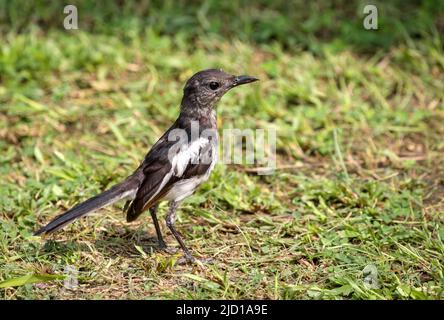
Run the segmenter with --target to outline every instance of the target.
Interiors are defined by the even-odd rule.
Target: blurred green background
[[[145,298],[226,299],[442,299],[444,284],[444,140],[444,56],[443,51],[444,1],[223,1],[69,1],[78,8],[79,30],[63,29],[65,3],[53,1],[0,1],[0,297],[7,299]],[[215,257],[216,263],[206,268],[173,265],[178,256],[155,251],[154,230],[146,214],[135,224],[125,224],[120,204],[68,226],[47,241],[31,236],[33,230],[64,210],[121,180],[137,166],[148,149],[177,116],[183,85],[194,72],[211,67],[259,77],[261,81],[226,94],[218,108],[219,128],[277,129],[277,168],[271,176],[257,176],[258,165],[240,166],[218,164],[210,180],[181,206],[177,226],[196,255]],[[377,5],[379,30],[363,29],[363,7],[368,4]],[[79,270],[79,288],[74,291],[63,288],[64,268],[69,265]],[[176,244],[164,227],[170,245]],[[377,281],[369,285],[369,273]]]
[[[382,48],[387,49],[392,45],[411,39],[421,39],[432,33],[441,33],[444,28],[442,17],[444,3],[438,0],[414,1],[393,0],[389,1],[349,1],[345,0],[323,1],[266,1],[231,1],[223,2],[214,0],[204,1],[116,1],[100,2],[92,1],[70,1],[65,4],[75,4],[80,14],[80,27],[82,31],[115,36],[127,41],[148,32],[153,32],[159,35],[179,37],[185,41],[193,42],[203,37],[217,38],[221,40],[236,39],[253,43],[270,45],[273,41],[286,49],[297,50],[301,49],[315,51],[319,50],[319,41],[327,42],[337,50],[350,46],[361,51],[374,52]],[[64,17],[61,13],[64,4],[51,1],[1,1],[1,12],[2,32],[29,30],[38,27],[45,31],[52,30],[60,30]],[[362,26],[364,5],[375,4],[379,11],[379,21],[380,27],[378,32],[368,32]]]

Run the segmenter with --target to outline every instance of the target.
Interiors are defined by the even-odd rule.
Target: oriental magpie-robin
[[[221,97],[231,89],[239,85],[250,83],[259,79],[249,76],[234,76],[217,69],[209,69],[198,72],[189,79],[185,86],[179,116],[174,123],[153,146],[139,166],[133,173],[122,182],[74,207],[66,212],[58,216],[48,224],[35,232],[35,235],[49,234],[60,229],[69,223],[98,209],[116,202],[122,199],[129,199],[125,207],[128,222],[135,220],[144,210],[149,210],[156,230],[159,246],[163,249],[167,249],[161,233],[156,213],[159,202],[163,200],[169,201],[169,207],[166,219],[166,224],[178,242],[184,253],[183,262],[192,262],[196,260],[185,245],[180,234],[176,230],[174,225],[178,204],[185,198],[191,195],[200,184],[207,180],[217,160],[217,139],[216,106]]]

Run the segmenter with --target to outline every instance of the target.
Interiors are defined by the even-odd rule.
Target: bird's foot
[[[163,251],[170,254],[174,254],[179,250],[176,248],[170,247],[166,245],[167,244],[163,242],[159,242],[159,250]]]
[[[214,261],[214,259],[210,258],[196,258],[194,257],[190,254],[183,254],[185,255],[178,260],[177,260],[176,264],[180,265],[189,264],[212,264]]]

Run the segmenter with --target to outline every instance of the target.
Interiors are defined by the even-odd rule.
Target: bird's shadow
[[[159,250],[157,237],[152,235],[145,231],[129,229],[126,228],[117,233],[115,232],[112,233],[104,232],[99,233],[94,243],[94,247],[103,254],[112,257],[118,256],[123,257],[131,257],[140,256],[141,252],[136,248],[138,247],[147,254],[150,254]]]
[[[140,229],[135,230],[127,228],[113,229],[113,232],[103,231],[97,232],[94,240],[90,241],[76,240],[64,240],[48,239],[39,251],[46,254],[59,256],[64,255],[68,255],[73,252],[83,251],[88,252],[98,251],[106,257],[114,258],[117,257],[122,257],[129,258],[139,256],[141,255],[140,248],[145,253],[149,255],[159,250],[157,237],[145,231],[141,231]]]

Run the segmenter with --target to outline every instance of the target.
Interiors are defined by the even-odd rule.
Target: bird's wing
[[[133,201],[129,207],[127,213],[127,221],[134,221],[145,209],[150,207],[158,201],[170,190],[174,183],[182,179],[187,179],[197,175],[202,175],[206,173],[211,164],[208,154],[212,152],[212,146],[208,138],[201,137],[189,143],[183,143],[165,140],[161,143],[157,143],[146,157],[139,170],[143,170],[144,179]]]

